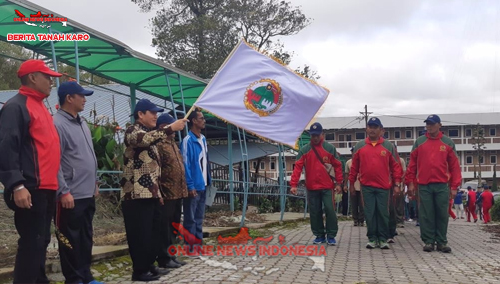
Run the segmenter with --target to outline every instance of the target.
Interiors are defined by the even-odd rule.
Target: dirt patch
[[[490,242],[495,243],[500,243],[500,225],[491,225],[487,226],[481,226],[482,229],[487,232],[492,234],[493,236],[491,237],[492,241]]]
[[[15,256],[17,249],[17,245],[18,235],[14,223],[14,212],[6,206],[2,196],[0,199],[0,267],[12,266],[15,260]]]
[[[240,224],[240,222],[228,220],[229,219],[220,217],[237,217],[242,215],[242,211],[236,211],[234,212],[221,210],[216,212],[206,212],[204,221],[202,226],[213,227],[238,227]],[[246,218],[249,223],[261,223],[265,221],[265,218],[257,213],[253,212],[247,213]]]

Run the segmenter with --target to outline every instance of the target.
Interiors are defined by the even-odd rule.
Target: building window
[[[352,141],[352,135],[348,134],[347,136],[346,134],[346,141]]]
[[[497,156],[495,155],[491,155],[490,158],[490,164],[496,164],[497,162]]]
[[[326,140],[335,140],[335,136],[334,133],[327,133],[325,137]]]
[[[263,170],[265,169],[265,163],[264,162],[260,162],[260,169]]]
[[[356,140],[361,140],[365,139],[365,132],[358,132],[354,134],[356,135],[355,136]]]
[[[252,168],[255,169],[257,168],[257,163],[258,162],[254,161],[252,163]]]
[[[459,133],[458,129],[449,129],[448,132],[448,136],[451,137],[459,137]]]
[[[465,137],[472,137],[472,129],[465,129]]]
[[[270,170],[275,170],[276,169],[275,166],[275,162],[270,162]]]
[[[412,137],[412,130],[406,130],[405,133],[405,137],[409,139],[413,138]]]
[[[343,134],[339,135],[339,139],[338,137],[339,140],[337,141],[345,141],[345,138]]]
[[[491,136],[496,136],[496,128],[491,128],[489,129],[490,135]]]
[[[384,137],[385,139],[389,139],[389,131],[387,130],[388,131],[384,131]]]
[[[473,157],[471,156],[466,156],[466,164],[473,164]]]
[[[400,139],[401,138],[401,134],[399,130],[395,130],[397,131],[394,131],[394,138],[396,139]]]

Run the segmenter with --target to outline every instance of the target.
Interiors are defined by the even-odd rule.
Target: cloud
[[[148,20],[154,16],[154,12],[146,13],[139,12],[138,6],[129,0],[106,0],[68,1],[62,2],[58,0],[39,0],[36,4],[53,11],[68,18],[70,24],[72,20],[112,37],[122,42],[132,48],[151,56],[155,56],[155,49],[151,46],[152,38],[150,30],[148,27]]]
[[[320,83],[332,90],[321,116],[357,116],[367,103],[369,109],[380,114],[486,112],[498,110],[496,97],[500,95],[500,57],[500,4],[496,2],[461,1],[457,2],[437,1],[383,1],[379,2],[357,1],[328,1],[321,9],[312,10],[312,5],[305,1],[293,1],[302,2],[304,12],[313,11],[310,17],[316,17],[308,30],[283,40],[287,47],[298,55],[292,60],[291,66],[307,64],[321,76]]]
[[[321,116],[356,116],[367,104],[369,110],[379,114],[447,113],[499,111],[500,91],[500,1],[494,0],[477,1],[473,0],[453,1],[417,0],[288,0],[295,6],[301,6],[302,11],[314,21],[297,35],[282,38],[286,49],[295,52],[291,68],[307,64],[321,76],[320,83],[330,89],[331,92]],[[138,7],[129,0],[97,0],[62,2],[55,0],[38,0],[38,4],[115,38],[131,47],[154,57],[155,51],[151,46],[151,35],[147,20],[153,17],[154,13],[140,13]],[[112,16],[104,17],[100,11],[109,11]]]

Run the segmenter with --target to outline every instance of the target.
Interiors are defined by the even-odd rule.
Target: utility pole
[[[474,129],[473,130],[473,137],[471,141],[473,145],[472,146],[476,151],[477,160],[478,166],[478,186],[480,186],[482,181],[481,162],[481,158],[483,157],[483,153],[486,148],[484,145],[486,141],[484,137],[484,130],[482,126],[478,123]]]
[[[363,118],[364,116],[365,123],[365,127],[367,127],[368,119],[369,115],[373,113],[372,112],[368,112],[367,109],[367,105],[365,105],[364,112],[360,112],[360,113],[362,116]]]

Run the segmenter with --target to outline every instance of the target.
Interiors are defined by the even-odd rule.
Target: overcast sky
[[[321,76],[319,83],[331,91],[321,116],[356,116],[363,110],[365,103],[374,115],[393,114],[460,113],[499,111],[500,91],[500,0],[459,0],[455,1],[435,0],[424,1],[398,0],[289,0],[293,5],[300,6],[305,14],[312,19],[312,23],[298,34],[282,39],[287,49],[294,52],[295,56],[291,64],[293,68],[307,64]],[[155,56],[155,50],[151,46],[151,34],[147,22],[155,13],[141,13],[136,5],[127,0],[90,0],[80,1],[36,0],[37,4],[76,21],[107,34],[148,55]],[[108,11],[112,16],[104,18],[102,11]]]

